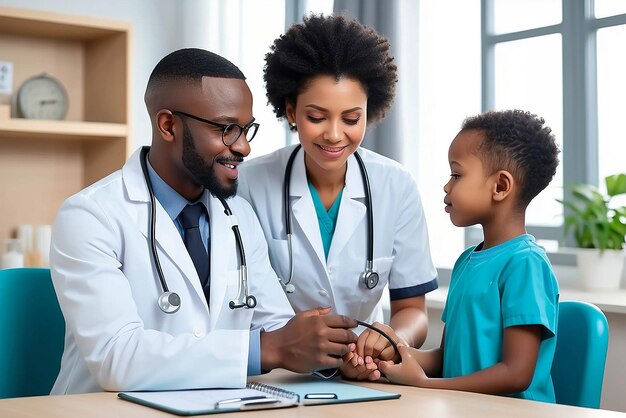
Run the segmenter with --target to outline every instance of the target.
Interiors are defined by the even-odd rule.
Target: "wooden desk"
[[[626,418],[626,414],[618,412],[574,407],[463,392],[425,389],[384,384],[361,383],[364,385],[401,394],[401,399],[332,405],[305,406],[276,410],[252,411],[219,415],[210,415],[228,418],[248,417],[299,417],[308,418],[331,417],[343,417],[410,418],[414,417],[445,418],[459,417],[470,418],[526,418],[530,417],[569,418]],[[19,398],[0,400],[0,417],[15,418],[83,418],[159,418],[176,416],[116,398],[116,393],[103,392],[77,395]],[[278,370],[267,375],[254,377],[250,380],[271,384],[289,378],[290,372]]]

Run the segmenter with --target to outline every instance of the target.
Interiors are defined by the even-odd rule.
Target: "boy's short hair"
[[[525,208],[552,180],[559,162],[558,156],[559,150],[555,142],[555,138],[550,127],[544,125],[545,120],[530,112],[514,109],[516,110],[490,111],[465,119],[462,125],[461,130],[479,130],[484,132],[484,140],[477,150],[482,158],[487,171],[493,173],[499,170],[505,170],[511,173],[520,186],[519,203]]]

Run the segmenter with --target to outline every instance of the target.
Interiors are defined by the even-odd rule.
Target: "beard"
[[[215,172],[214,165],[219,163],[219,158],[214,159],[213,164],[208,164],[198,152],[194,144],[193,138],[188,127],[184,124],[182,161],[184,166],[189,170],[197,184],[204,186],[212,195],[218,198],[226,199],[236,195],[237,187],[237,182],[236,180],[226,185],[221,182]],[[221,158],[225,161],[230,160],[226,158]]]

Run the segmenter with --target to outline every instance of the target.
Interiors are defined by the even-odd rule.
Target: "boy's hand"
[[[355,351],[346,354],[343,358],[343,363],[340,367],[340,372],[345,379],[354,380],[366,380],[375,381],[381,379],[381,374],[376,363],[370,359],[370,361],[366,363],[362,358],[359,358]]]
[[[390,383],[417,386],[422,386],[424,382],[428,379],[425,372],[419,364],[417,360],[412,354],[416,349],[404,346],[398,346],[402,359],[401,357],[402,362],[399,364],[394,364],[393,361],[380,361],[378,364],[378,368]]]

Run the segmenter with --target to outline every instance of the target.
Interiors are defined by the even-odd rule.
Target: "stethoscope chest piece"
[[[168,313],[174,313],[178,311],[181,303],[180,298],[178,294],[174,292],[163,292],[158,299],[158,303],[159,307],[163,312]]]
[[[362,281],[369,290],[373,289],[378,285],[379,281],[379,276],[377,272],[369,270],[366,270],[362,275]]]

